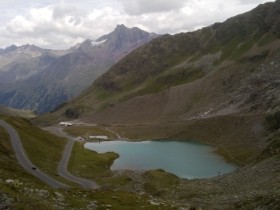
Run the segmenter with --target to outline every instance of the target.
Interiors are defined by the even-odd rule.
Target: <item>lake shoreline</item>
[[[202,143],[193,141],[187,142],[172,140],[158,140],[135,142],[121,140],[123,141],[111,141],[89,142],[85,143],[83,147],[99,153],[113,152],[119,154],[121,157],[114,161],[113,165],[111,167],[111,171],[118,170],[142,170],[146,171],[158,169],[160,168],[168,172],[172,173],[181,178],[189,179],[214,177],[223,174],[231,172],[237,169],[236,166],[228,163],[221,157],[215,154],[216,148]],[[167,156],[172,153],[177,155]]]

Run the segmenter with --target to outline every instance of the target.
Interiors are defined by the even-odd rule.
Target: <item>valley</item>
[[[0,134],[0,209],[114,209],[118,210],[159,209],[167,210],[224,209],[280,209],[280,76],[279,72],[280,42],[280,0],[262,4],[247,12],[191,32],[159,35],[144,31],[137,27],[129,28],[122,24],[118,25],[114,31],[95,40],[87,40],[67,50],[46,50],[33,45],[13,46],[0,50],[0,103],[7,106],[0,106],[1,121]],[[165,163],[182,150],[189,151],[183,145],[195,143],[209,146],[211,155],[222,158],[227,164],[234,165],[236,169],[206,177],[181,177],[163,170],[161,166],[146,170],[126,167],[112,170],[114,164],[122,154],[111,149],[98,152],[96,146],[88,147],[89,143],[104,144],[124,143],[123,140],[138,147],[124,149],[132,155],[126,159],[136,158],[136,153],[151,150],[146,156],[153,162],[160,150],[159,144],[168,141],[178,144],[170,156],[169,152],[174,148],[170,144],[159,158],[158,163]],[[27,167],[22,168],[14,144],[13,138],[17,133],[28,161]],[[184,157],[176,162],[189,162],[196,169],[199,157]],[[42,182],[36,172],[44,174],[56,183]],[[203,160],[204,168],[214,168],[214,163]],[[142,162],[142,158],[137,158],[136,162]],[[144,149],[139,142],[146,144]],[[17,110],[13,108],[22,108],[26,110]]]

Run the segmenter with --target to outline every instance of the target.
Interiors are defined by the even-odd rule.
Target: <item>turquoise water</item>
[[[112,164],[111,170],[127,169],[130,170],[145,170],[158,169],[160,168],[168,172],[170,172],[182,178],[204,178],[211,177],[230,172],[236,169],[236,167],[227,163],[219,156],[214,153],[214,148],[207,145],[190,142],[168,141],[148,141],[138,142],[116,141],[105,141],[107,142],[95,143],[86,143],[84,147],[93,150],[99,153],[102,153],[112,151],[117,153],[121,156]]]

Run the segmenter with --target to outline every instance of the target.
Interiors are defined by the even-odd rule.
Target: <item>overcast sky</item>
[[[182,32],[192,31],[217,22],[221,22],[232,16],[251,10],[259,4],[274,0],[0,0],[0,48],[6,47],[12,45],[34,44],[43,48],[60,49],[66,49],[86,39],[96,39],[102,35],[109,33],[115,28],[117,24],[124,24],[129,27],[135,26],[147,31],[162,34],[168,33],[171,34]]]

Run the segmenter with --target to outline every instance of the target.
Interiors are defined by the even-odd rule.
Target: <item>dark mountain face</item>
[[[148,33],[136,28],[129,29],[122,25],[117,27],[113,32],[100,38],[96,41],[88,40],[74,47],[62,54],[40,50],[40,55],[37,51],[41,49],[34,46],[28,45],[20,47],[13,46],[4,50],[6,52],[5,56],[11,58],[7,54],[15,56],[10,63],[4,65],[0,70],[0,79],[7,81],[3,83],[0,93],[0,103],[16,108],[30,109],[42,113],[50,111],[60,104],[65,102],[78,95],[86,88],[90,86],[94,80],[108,70],[114,64],[133,50],[156,37],[157,35]],[[20,52],[31,52],[28,57],[21,58],[15,57]],[[0,65],[1,63],[1,54],[0,56]]]

